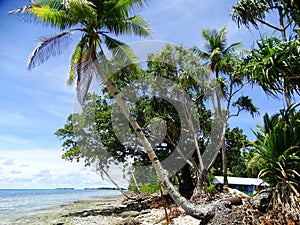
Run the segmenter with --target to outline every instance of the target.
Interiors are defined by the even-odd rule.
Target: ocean
[[[96,189],[34,189],[0,189],[0,224],[4,224],[6,220],[7,221],[29,214],[33,213],[37,211],[46,210],[50,210],[60,205],[65,204],[71,203],[75,201],[81,200],[85,200],[101,198],[109,196],[120,195],[120,191],[116,190]]]

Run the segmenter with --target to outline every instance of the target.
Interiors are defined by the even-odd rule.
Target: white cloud
[[[13,150],[7,151],[1,150],[1,152],[4,156],[0,161],[1,174],[0,179],[0,184],[1,188],[45,188],[68,187],[80,188],[106,186],[113,186],[106,177],[103,181],[99,173],[98,175],[93,167],[84,167],[83,163],[67,162],[61,159],[62,152],[60,150],[50,149],[47,150],[43,149],[27,149],[22,150]],[[127,187],[127,182],[122,177],[122,173],[120,168],[114,167],[110,172],[111,176],[122,186]]]

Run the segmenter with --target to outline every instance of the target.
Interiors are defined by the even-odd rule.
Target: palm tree
[[[219,116],[223,118],[224,123],[223,130],[221,138],[222,148],[221,146],[222,154],[223,173],[224,179],[224,185],[228,185],[227,172],[227,165],[225,139],[225,134],[228,121],[230,117],[239,115],[240,111],[244,110],[248,111],[253,114],[258,112],[257,108],[253,105],[251,100],[246,96],[241,96],[236,102],[232,102],[235,95],[242,89],[245,84],[242,77],[234,73],[234,69],[238,60],[238,52],[235,50],[243,44],[240,42],[234,43],[228,46],[227,45],[227,33],[226,26],[219,31],[215,30],[203,29],[202,35],[206,41],[204,47],[206,51],[199,50],[198,48],[195,48],[195,52],[201,56],[206,61],[207,65],[210,69],[212,74],[214,74],[217,81],[222,89],[224,97],[226,104],[225,110],[225,114],[221,112],[221,100],[223,99],[218,98],[217,101],[218,106],[217,107],[219,111]],[[237,106],[237,114],[230,114],[229,111],[231,106]],[[227,78],[220,75],[224,75],[228,75]]]
[[[70,36],[75,32],[81,32],[82,36],[75,48],[71,57],[71,61],[70,72],[68,82],[71,83],[76,79],[77,91],[79,101],[84,105],[84,99],[94,74],[100,77],[110,94],[115,100],[130,123],[136,133],[155,169],[159,179],[165,186],[172,197],[188,214],[205,222],[209,220],[213,217],[214,213],[215,204],[209,205],[205,207],[190,202],[186,199],[182,197],[169,180],[149,141],[147,139],[139,126],[130,113],[124,101],[108,78],[106,72],[106,59],[104,55],[104,45],[111,51],[113,55],[129,60],[133,57],[129,48],[123,43],[108,35],[110,34],[117,35],[126,34],[132,34],[140,36],[145,36],[149,35],[149,30],[147,22],[138,16],[130,16],[130,13],[134,7],[143,5],[143,0],[121,0],[117,1],[111,0],[93,0],[89,1],[85,0],[49,0],[40,5],[31,5],[12,11],[12,13],[27,13],[43,23],[60,29],[62,32],[55,36],[48,38],[44,38],[31,54],[28,68],[32,69],[42,63],[50,57],[59,54],[64,44],[69,42]]]
[[[143,7],[142,0],[118,1],[100,1],[72,0],[68,1],[56,0],[43,1],[43,5],[37,5],[33,4],[10,12],[13,13],[27,13],[34,16],[34,18],[46,25],[59,28],[62,32],[55,36],[46,38],[42,38],[40,43],[30,55],[28,69],[31,70],[45,61],[51,56],[59,54],[66,45],[70,43],[70,37],[76,32],[81,32],[82,36],[75,48],[72,55],[68,84],[72,84],[76,78],[78,99],[82,104],[93,76],[91,69],[96,69],[91,66],[97,67],[98,72],[103,71],[97,75],[103,76],[104,68],[98,67],[96,63],[100,60],[105,61],[104,50],[104,46],[116,56],[120,57],[124,60],[131,60],[132,54],[125,44],[114,38],[109,33],[116,36],[126,34],[133,34],[139,36],[148,36],[150,31],[147,21],[137,16],[130,16],[129,11],[134,7],[138,5]],[[73,27],[79,25],[77,29]],[[103,77],[103,81],[108,80]]]

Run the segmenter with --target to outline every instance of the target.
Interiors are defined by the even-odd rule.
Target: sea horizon
[[[2,190],[60,190],[58,189],[65,190],[118,190],[118,188],[114,187],[86,187],[82,188],[70,187],[56,187],[54,188],[0,188],[0,192]],[[120,188],[123,190],[127,190],[127,188],[122,188],[124,187]]]
[[[0,224],[4,224],[6,221],[10,221],[18,218],[24,216],[33,214],[36,212],[46,211],[55,209],[61,205],[73,203],[73,202],[83,200],[100,199],[106,197],[112,196],[121,195],[121,191],[114,189],[106,189],[108,188],[101,189],[97,188],[85,188],[81,189],[71,188],[56,188],[34,189],[36,188],[28,189],[18,189],[14,188],[10,189],[0,189]]]

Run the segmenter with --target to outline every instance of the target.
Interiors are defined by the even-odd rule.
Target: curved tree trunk
[[[124,190],[110,177],[109,172],[108,174],[104,168],[101,168],[101,170],[108,178],[117,188],[122,194],[123,195],[128,199],[133,200],[137,199],[135,198],[133,198],[127,195],[126,191],[125,193]]]
[[[131,175],[133,180],[138,193],[139,195],[141,193],[140,189],[135,177],[134,172],[133,174],[132,170],[130,170]]]
[[[108,90],[113,97],[116,101],[119,107],[121,108],[122,112],[129,122],[133,128],[146,152],[149,158],[150,159],[159,179],[165,187],[170,195],[176,203],[182,207],[186,212],[189,216],[190,215],[195,218],[202,220],[202,224],[207,223],[214,215],[216,205],[214,204],[205,205],[205,206],[196,204],[187,200],[187,199],[180,195],[178,191],[170,181],[168,177],[167,171],[164,170],[150,143],[142,131],[140,127],[131,114],[126,106],[125,102],[117,92],[115,88],[112,84],[107,78],[97,58],[96,54],[92,54],[92,58],[95,65],[98,73]]]

